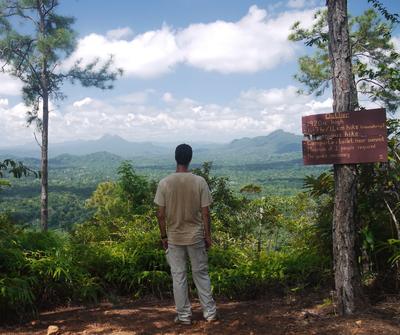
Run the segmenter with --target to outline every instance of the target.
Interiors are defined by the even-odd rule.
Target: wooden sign
[[[386,114],[385,109],[373,109],[351,112],[322,114],[306,116],[302,118],[302,124],[303,134],[311,139],[302,142],[303,149],[303,160],[305,165],[328,164],[344,164],[378,162],[383,162],[387,161],[387,143]]]

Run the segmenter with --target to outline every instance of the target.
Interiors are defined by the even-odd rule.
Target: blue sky
[[[64,0],[59,7],[59,14],[74,16],[76,20],[74,27],[78,34],[78,47],[75,53],[60,66],[66,68],[79,58],[89,62],[95,57],[106,58],[110,53],[114,54],[116,66],[124,69],[124,75],[115,84],[115,90],[104,91],[65,85],[66,100],[52,103],[50,119],[50,142],[98,138],[105,134],[116,134],[133,141],[146,141],[227,142],[235,138],[265,135],[277,128],[300,134],[301,116],[312,113],[322,113],[331,111],[330,91],[322,97],[300,96],[296,93],[299,85],[292,77],[297,71],[297,58],[308,51],[303,45],[286,41],[290,26],[298,19],[306,26],[311,25],[314,11],[324,6],[324,1],[312,0],[255,1],[165,0],[131,1],[127,0]],[[33,140],[33,129],[24,127],[25,109],[20,98],[20,83],[1,74],[0,99],[0,131],[2,135],[1,146],[29,143]],[[349,0],[349,11],[356,15],[369,7],[367,0]],[[391,12],[400,12],[400,1],[383,0]],[[400,46],[400,34],[397,29],[395,43]]]

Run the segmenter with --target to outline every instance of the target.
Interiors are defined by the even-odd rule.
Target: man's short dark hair
[[[177,164],[181,165],[188,166],[191,161],[192,157],[192,149],[190,145],[186,144],[181,144],[177,146],[175,152],[175,159],[177,163]]]

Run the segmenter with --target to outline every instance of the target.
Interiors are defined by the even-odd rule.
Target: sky
[[[78,58],[87,63],[98,57],[103,61],[113,54],[115,67],[122,68],[125,72],[114,84],[114,89],[107,91],[67,84],[62,88],[67,98],[61,101],[50,101],[49,143],[96,139],[106,134],[118,135],[130,141],[175,142],[228,142],[236,138],[262,136],[278,129],[301,134],[301,115],[332,112],[332,102],[330,89],[321,97],[298,95],[299,84],[293,77],[298,71],[297,58],[312,51],[302,44],[289,41],[287,37],[294,22],[301,21],[303,27],[311,27],[315,11],[324,7],[325,1],[313,0],[251,1],[213,0],[61,0],[58,13],[77,18],[74,26],[78,40],[76,51],[59,65],[61,69],[68,69]],[[21,99],[21,83],[5,74],[0,74],[0,147],[22,145],[34,141],[34,127],[26,127],[26,108]],[[369,7],[367,0],[349,0],[349,12],[356,16]],[[392,13],[400,13],[400,0],[381,0]],[[400,49],[400,31],[397,27],[394,38],[395,45]],[[367,107],[374,107],[378,105],[362,100]]]

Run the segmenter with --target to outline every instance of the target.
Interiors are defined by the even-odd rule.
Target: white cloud
[[[188,98],[178,98],[168,94],[151,90],[151,99],[142,100],[143,104],[118,98],[113,100],[101,100],[88,97],[72,103],[61,110],[51,107],[49,132],[51,142],[60,142],[68,140],[100,138],[104,133],[113,133],[133,141],[172,141],[176,140],[199,141],[227,141],[246,136],[251,137],[265,135],[274,130],[281,129],[295,133],[301,133],[301,116],[310,114],[331,112],[332,108],[332,100],[328,97],[318,100],[310,96],[301,96],[296,93],[297,89],[294,85],[282,88],[260,89],[252,89],[241,92],[239,96],[226,105],[204,103]],[[0,105],[0,131],[5,142],[9,144],[24,143],[27,139],[32,139],[32,129],[25,128],[25,118],[26,108],[22,103],[11,107],[4,101]]]
[[[265,90],[257,90],[253,89],[246,91],[242,92],[240,96],[240,101],[246,104],[251,103],[258,107],[259,106],[284,106],[287,102],[295,100],[303,100],[308,99],[304,96],[299,96],[297,93],[297,88],[291,85],[290,85],[284,89],[276,88]]]
[[[183,51],[187,63],[205,70],[225,73],[254,72],[265,69],[271,69],[280,63],[294,58],[295,45],[287,39],[291,27],[296,20],[301,20],[305,26],[311,25],[313,11],[289,12],[282,13],[277,17],[269,17],[266,10],[251,6],[247,15],[236,23],[221,21],[205,24],[193,24],[179,33],[177,37],[178,43]]]
[[[76,100],[73,104],[73,106],[78,108],[83,106],[88,105],[94,101],[89,97],[87,97],[81,100],[77,101]]]
[[[229,22],[220,20],[206,24],[202,23],[192,24],[185,28],[175,30],[166,25],[157,30],[148,31],[134,36],[128,39],[133,34],[129,27],[109,31],[105,36],[97,34],[90,34],[79,40],[77,49],[65,63],[63,67],[70,67],[77,59],[83,59],[83,64],[87,64],[98,57],[103,60],[107,59],[110,55],[114,55],[115,66],[124,69],[125,75],[146,78],[150,78],[164,74],[172,70],[177,64],[187,64],[208,71],[214,71],[222,73],[249,73],[272,68],[283,62],[293,59],[297,45],[287,40],[291,27],[295,21],[300,20],[305,28],[310,26],[313,20],[313,14],[316,10],[292,10],[280,13],[278,16],[268,15],[267,11],[256,6],[251,6],[247,14],[237,22]]]
[[[108,31],[106,34],[106,37],[111,40],[127,39],[133,36],[133,31],[128,27],[123,27],[125,28],[120,28]]]
[[[148,100],[152,93],[153,95],[154,91],[155,90],[147,89],[149,90],[135,92],[119,97],[119,100],[126,103],[136,104],[140,105],[141,104],[145,104]]]
[[[27,110],[26,106],[22,103],[9,107],[7,99],[1,99],[3,103],[0,106],[0,129],[1,137],[0,146],[23,144],[33,139],[32,133],[32,129],[28,129],[26,126],[26,114]]]
[[[173,102],[174,100],[174,99],[173,95],[169,92],[165,92],[162,97],[162,100],[167,103]]]
[[[1,81],[0,90],[0,95],[16,96],[21,94],[22,84],[22,82],[14,77],[11,76],[5,73],[0,73],[0,83]]]
[[[311,96],[299,95],[296,87],[290,85],[285,88],[275,88],[264,90],[260,90],[252,89],[241,93],[237,103],[240,107],[240,110],[244,110],[255,118],[258,118],[263,122],[260,124],[267,132],[278,129],[282,129],[294,133],[301,133],[301,116],[305,115],[321,113],[327,113],[332,111],[332,99],[328,97],[323,100],[317,100]]]
[[[0,107],[3,106],[8,106],[9,102],[8,103],[8,99],[1,99],[0,97]]]
[[[313,100],[307,103],[306,106],[309,107],[307,115],[308,114],[327,113],[332,112],[333,100],[332,98],[327,98],[326,100],[320,101]]]
[[[83,59],[83,66],[98,58],[105,60],[114,54],[114,63],[117,68],[122,68],[127,76],[134,76],[146,78],[154,77],[167,72],[171,70],[174,65],[181,60],[180,52],[176,44],[175,38],[174,34],[168,26],[163,26],[160,30],[149,31],[139,35],[129,41],[121,39],[117,39],[97,34],[91,34],[79,40],[77,49],[65,63],[63,67],[70,67],[76,60]]]
[[[166,141],[181,140],[226,142],[236,138],[265,135],[274,130],[281,129],[295,133],[301,133],[301,116],[311,114],[331,112],[332,108],[332,100],[329,96],[321,99],[299,95],[295,86],[290,85],[282,88],[260,89],[251,89],[241,92],[237,98],[226,104],[205,103],[188,98],[178,98],[167,92],[159,92],[152,90],[134,92],[129,95],[109,100],[102,100],[89,97],[73,102],[60,110],[50,103],[50,123],[49,130],[51,143],[79,139],[96,139],[107,133],[117,134],[133,141]],[[2,145],[7,144],[23,143],[32,138],[33,129],[26,129],[26,107],[21,103],[11,107],[7,99],[0,99],[0,133],[2,133]],[[147,98],[151,93],[151,99]]]

